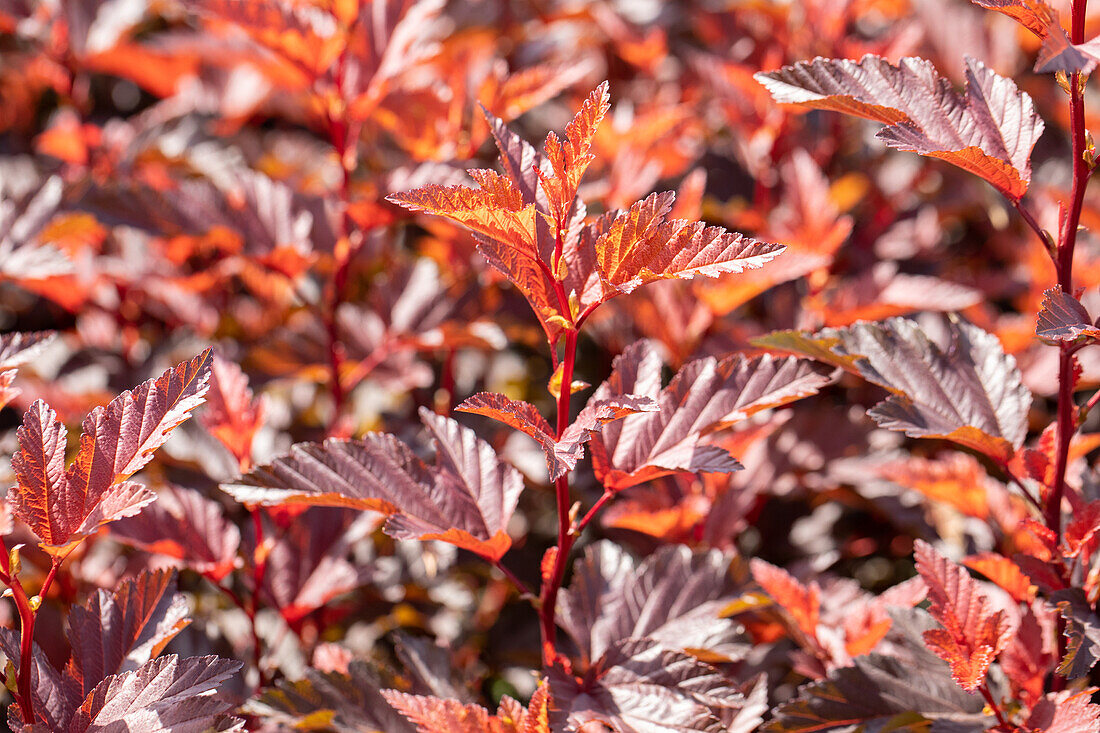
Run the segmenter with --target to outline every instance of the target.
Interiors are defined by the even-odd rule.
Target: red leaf
[[[196,490],[179,487],[168,487],[157,493],[157,501],[137,516],[122,519],[111,524],[110,534],[116,540],[152,553],[157,553],[181,560],[189,567],[218,583],[235,568],[241,536],[236,525],[228,521],[220,504],[205,497]]]
[[[952,317],[943,321],[943,330],[934,340],[913,320],[893,317],[878,323],[858,323],[842,329],[825,329],[814,335],[791,331],[777,332],[753,342],[757,345],[807,356],[842,367],[894,393],[867,413],[882,427],[919,438],[946,438],[989,455],[1000,462],[1008,460],[1025,439],[1031,397],[1013,357],[1006,353],[996,336]]]
[[[139,485],[125,480],[151,460],[153,452],[165,442],[170,432],[188,417],[190,412],[201,403],[208,388],[210,350],[114,399],[108,406],[94,409],[85,419],[77,458],[66,472],[64,465],[67,432],[50,407],[40,400],[30,407],[18,432],[20,450],[11,463],[20,483],[7,494],[13,513],[29,525],[49,552],[64,553],[71,540],[77,540],[103,523],[134,514],[156,497]]]
[[[205,730],[213,725],[217,717],[231,708],[231,703],[214,694],[218,686],[240,669],[242,663],[213,656],[181,658],[175,655],[168,655],[149,662],[135,670],[107,677],[87,696],[68,729],[72,733],[81,733],[87,730],[139,730],[150,733],[184,730]]]
[[[926,631],[923,637],[927,646],[951,666],[952,676],[961,687],[969,692],[976,690],[984,681],[988,667],[1010,640],[1015,630],[1003,611],[993,611],[986,596],[982,595],[979,584],[962,568],[936,552],[930,545],[918,539],[915,546],[917,570],[928,586],[931,603],[930,613],[945,628]]]
[[[561,141],[553,131],[548,134],[544,144],[545,158],[549,166],[550,171],[538,170],[539,179],[546,194],[549,212],[561,226],[569,220],[578,186],[588,166],[595,159],[590,150],[596,131],[610,107],[608,85],[606,80],[591,92],[576,115],[566,128],[566,139]]]
[[[457,700],[403,693],[395,690],[383,690],[381,694],[385,700],[416,726],[418,733],[549,733],[548,712],[548,686],[545,681],[539,685],[528,709],[506,696],[502,698],[497,715],[491,715],[488,710],[476,704],[465,704]]]
[[[615,360],[612,374],[593,396],[594,401],[629,394],[656,399],[660,409],[654,413],[632,415],[604,426],[592,444],[593,460],[597,476],[608,489],[619,490],[674,472],[728,472],[740,469],[740,464],[722,448],[700,442],[706,433],[734,424],[761,410],[815,394],[832,379],[804,360],[763,356],[750,359],[737,354],[720,361],[712,357],[687,363],[664,390],[660,389],[661,361],[653,347],[643,340],[627,348]]]
[[[189,606],[184,597],[177,593],[174,572],[161,570],[153,573],[143,572],[137,579],[126,581],[112,593],[100,590],[84,606],[73,608],[70,613],[68,634],[72,647],[72,654],[65,670],[66,675],[82,686],[82,695],[86,695],[108,676],[132,670],[156,656],[188,623]]]
[[[513,468],[499,461],[494,451],[471,430],[423,409],[420,416],[433,436],[436,449],[435,466],[427,465],[406,445],[389,434],[369,434],[362,440],[329,440],[322,444],[308,443],[294,445],[289,453],[221,487],[238,500],[245,503],[341,506],[380,511],[390,515],[385,532],[399,539],[440,539],[495,560],[503,556],[512,543],[505,530],[523,488],[522,476]]]
[[[657,404],[652,398],[635,395],[625,395],[604,399],[592,399],[580,412],[572,424],[568,426],[559,439],[554,438],[554,430],[533,405],[525,402],[512,400],[503,395],[494,393],[478,393],[460,404],[456,410],[492,417],[521,431],[538,441],[544,450],[551,480],[555,480],[574,468],[584,452],[584,445],[606,423],[639,413],[657,411]]]
[[[1087,311],[1078,299],[1058,288],[1051,288],[1045,291],[1041,309],[1038,314],[1036,329],[1036,335],[1042,338],[1063,341],[1074,341],[1080,338],[1089,340],[1100,339],[1100,329],[1093,324]]]
[[[816,639],[820,608],[820,589],[815,581],[806,587],[784,570],[759,559],[752,559],[751,570],[753,578],[772,598],[775,602],[789,614],[797,627],[811,639]]]
[[[204,427],[228,449],[242,466],[250,464],[254,435],[263,423],[265,410],[263,400],[254,399],[246,374],[235,364],[215,355],[211,365],[210,390],[207,395],[207,404],[199,419]]]
[[[983,575],[1009,594],[1015,601],[1027,603],[1035,599],[1036,588],[1028,577],[1014,561],[991,551],[967,557],[962,561],[962,565]]]
[[[1033,707],[1025,725],[1030,730],[1040,733],[1094,733],[1100,726],[1100,706],[1090,703],[1096,688],[1088,688],[1079,692],[1067,691],[1048,694]]]
[[[1033,146],[1044,129],[1030,96],[1020,91],[1011,80],[1000,76],[975,59],[967,59],[967,94],[958,94],[947,80],[939,76],[930,62],[916,57],[903,58],[898,67],[877,56],[868,55],[859,61],[820,58],[755,75],[778,102],[843,112],[890,125],[877,134],[888,146],[944,159],[987,180],[1011,198],[1018,199],[1026,192],[1031,175],[1029,159]]]
[[[1042,0],[970,0],[976,5],[1005,14],[1024,26],[1043,42],[1034,69],[1038,73],[1052,73],[1058,71],[1069,73],[1077,71],[1090,72],[1096,63],[1096,58],[1087,49],[1087,45],[1080,47],[1072,45],[1060,21],[1057,11]]]

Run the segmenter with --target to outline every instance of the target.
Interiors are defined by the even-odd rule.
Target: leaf
[[[275,688],[266,690],[247,704],[246,709],[274,722],[305,729],[319,723],[340,733],[373,733],[380,730],[389,733],[414,733],[415,728],[382,697],[378,675],[362,661],[352,660],[347,674],[332,672],[325,673],[306,667],[304,679],[292,682],[285,679],[277,680]]]
[[[665,389],[660,389],[660,359],[650,342],[641,341],[629,346],[614,361],[612,374],[593,395],[593,401],[629,394],[656,399],[659,410],[653,413],[632,415],[604,426],[592,444],[593,461],[597,476],[607,489],[618,490],[674,472],[728,472],[740,469],[740,464],[721,447],[700,443],[704,434],[734,424],[764,409],[778,406],[812,395],[832,379],[807,361],[791,358],[731,356],[721,360],[710,357],[685,364]]]
[[[593,138],[600,124],[610,108],[608,83],[605,81],[589,94],[580,109],[566,128],[566,139],[561,141],[553,131],[548,133],[544,145],[545,159],[550,170],[537,169],[538,175],[547,199],[549,211],[560,227],[567,223],[572,210],[578,186],[594,156],[590,151]]]
[[[80,685],[55,669],[39,645],[35,642],[32,646],[31,688],[37,720],[30,723],[43,723],[49,731],[66,730],[75,710],[79,707],[82,697]],[[13,666],[18,669],[21,663],[21,644],[20,631],[3,627],[0,631],[0,648]],[[9,708],[9,722],[14,722],[18,725],[27,725],[28,721],[24,720],[19,706],[13,703]]]
[[[752,342],[756,345],[801,354],[840,366],[894,393],[867,413],[882,427],[903,432],[911,437],[948,439],[979,451],[999,461],[1007,461],[1025,439],[1031,398],[1013,356],[1006,354],[996,336],[954,318],[944,321],[944,332],[935,341],[914,321],[898,317],[875,323],[858,323],[842,329],[825,329],[813,336],[797,332],[778,332]]]
[[[781,608],[789,614],[796,627],[811,639],[816,639],[820,613],[820,588],[815,581],[805,586],[784,570],[754,557],[750,565],[753,578]]]
[[[1085,677],[1100,659],[1100,619],[1094,612],[1084,593],[1081,589],[1074,588],[1055,591],[1051,596],[1051,600],[1056,604],[1059,614],[1066,620],[1064,635],[1067,639],[1065,657],[1061,660],[1057,672],[1064,677],[1074,679]]]
[[[108,676],[131,671],[153,658],[190,622],[188,605],[184,596],[176,592],[176,579],[173,571],[162,570],[155,572],[144,572],[136,579],[124,581],[113,594],[101,589],[83,606],[73,608],[70,613],[68,636],[72,645],[72,654],[65,670],[66,675],[82,686],[82,696],[86,696]]]
[[[426,465],[409,447],[389,434],[369,434],[361,440],[327,440],[323,444],[307,443],[294,445],[289,453],[221,487],[240,502],[270,505],[293,504],[348,507],[378,511],[391,515],[384,530],[397,539],[439,539],[492,559],[500,559],[512,543],[505,530],[523,488],[523,479],[517,470],[500,461],[490,446],[457,422],[421,409],[421,419],[428,428],[436,448],[435,466]]]
[[[218,583],[235,568],[241,537],[238,527],[228,520],[221,505],[205,497],[196,490],[180,487],[168,487],[158,492],[156,501],[137,516],[120,519],[110,525],[110,533],[115,540],[149,552],[168,556],[183,561],[187,566]]]
[[[928,543],[918,540],[915,545],[916,566],[919,574],[928,586],[931,603],[930,614],[945,628],[926,631],[923,636],[928,647],[950,665],[953,679],[966,691],[973,692],[983,683],[988,667],[1011,639],[1016,628],[1002,610],[993,611],[986,596],[982,595],[979,584],[962,568],[936,552]]]
[[[734,232],[697,222],[664,219],[671,210],[674,194],[666,192],[661,194],[653,194],[624,211],[618,212],[602,232],[604,217],[593,225],[598,236],[594,243],[596,265],[601,278],[612,290],[611,294],[631,292],[644,284],[665,279],[689,279],[697,275],[711,277],[758,268],[775,258],[787,248],[783,245],[756,241]]]
[[[1091,703],[1090,699],[1095,690],[1091,688],[1081,691],[1065,691],[1047,694],[1032,708],[1025,725],[1028,729],[1041,733],[1091,733],[1100,727],[1100,706]]]
[[[539,442],[545,453],[551,480],[555,480],[574,468],[584,452],[584,446],[599,430],[602,425],[634,414],[658,411],[657,403],[650,397],[634,395],[617,396],[607,399],[591,399],[557,440],[554,436],[554,430],[532,404],[513,400],[496,393],[479,393],[466,400],[454,409],[491,417],[522,431]]]
[[[640,563],[635,563],[618,545],[603,540],[587,548],[584,557],[576,562],[571,586],[561,591],[557,621],[577,644],[585,660],[593,664],[615,644],[623,640],[644,638],[674,650],[692,650],[727,659],[739,658],[745,651],[741,643],[742,629],[738,623],[720,617],[720,612],[736,595],[737,588],[729,573],[730,558],[717,551],[693,554],[686,546],[665,546]]]
[[[1034,67],[1036,73],[1091,71],[1097,60],[1085,47],[1072,45],[1060,21],[1057,11],[1042,0],[970,0],[976,5],[1005,14],[1026,28],[1042,41],[1042,46]]]
[[[13,332],[0,335],[0,370],[6,370],[15,368],[38,356],[56,337],[57,333],[53,331],[40,331],[36,332]]]
[[[218,686],[242,668],[240,662],[212,656],[181,658],[174,654],[152,660],[135,670],[107,677],[87,697],[77,711],[68,729],[72,733],[87,731],[139,730],[151,733],[160,731],[203,730],[212,726],[219,715],[227,711],[232,705],[214,694]]]
[[[502,697],[497,714],[492,716],[488,710],[476,704],[464,704],[458,700],[409,694],[393,690],[384,690],[380,692],[386,701],[417,727],[419,733],[548,733],[548,685],[544,682],[539,685],[531,701],[532,713],[507,696]]]
[[[1026,192],[1030,179],[1030,152],[1044,129],[1030,96],[1020,91],[1011,80],[998,75],[977,60],[967,58],[967,94],[956,93],[949,81],[939,76],[930,62],[916,57],[902,58],[897,67],[879,56],[867,55],[859,61],[820,58],[754,76],[778,102],[842,112],[889,125],[877,134],[888,146],[943,159],[983,178],[1016,201]]]
[[[0,280],[8,278],[16,280],[39,280],[71,272],[74,266],[61,250],[46,242],[41,241],[42,234],[57,211],[62,199],[64,186],[61,176],[52,176],[42,183],[38,189],[17,201],[9,199],[4,195],[4,189],[0,189],[0,266]]]
[[[952,452],[944,456],[931,459],[912,456],[880,465],[877,471],[882,477],[901,486],[918,492],[930,501],[945,504],[954,508],[964,515],[986,520],[990,515],[989,494],[991,480],[979,461],[970,455],[959,452]]]
[[[1017,564],[1008,558],[993,552],[985,552],[967,557],[962,561],[962,565],[983,575],[1019,602],[1027,603],[1034,600],[1037,588],[1031,583],[1030,578],[1023,572]]]
[[[929,720],[953,724],[950,730],[962,733],[976,733],[987,730],[979,696],[967,694],[950,681],[946,664],[922,647],[918,635],[920,627],[931,626],[932,622],[924,611],[908,610],[899,614],[894,612],[894,628],[903,630],[904,657],[874,653],[854,659],[852,666],[836,669],[824,680],[807,684],[800,688],[797,698],[780,704],[775,712],[775,718],[762,729],[770,733],[809,733],[815,731],[850,730],[852,725],[865,725],[868,730],[889,730],[889,724],[907,720],[915,725],[915,730],[925,730]],[[918,628],[909,632],[910,623],[900,623],[905,618],[916,620]]]
[[[199,419],[207,430],[225,446],[242,465],[250,463],[254,437],[264,420],[265,405],[262,400],[255,399],[248,385],[247,375],[235,364],[215,355],[211,365],[210,389],[207,395],[207,404]]]
[[[586,723],[600,721],[618,731],[635,731],[639,733],[716,733],[728,731],[730,723],[742,709],[752,704],[737,687],[714,668],[687,654],[670,650],[652,639],[624,639],[614,643],[589,674],[579,680],[558,666],[551,669],[550,682],[555,708],[551,717],[554,730],[577,731]]]
[[[40,400],[30,407],[17,434],[21,448],[11,462],[19,483],[6,496],[14,514],[29,525],[49,552],[64,553],[69,543],[94,530],[98,525],[135,513],[155,498],[151,492],[126,479],[151,461],[153,452],[167,440],[168,436],[202,401],[206,391],[211,351],[206,352],[167,371],[163,375],[115,398],[105,407],[96,408],[84,420],[79,450],[73,464],[65,470],[66,430],[50,407]]]
[[[1074,341],[1083,337],[1088,341],[1100,339],[1100,329],[1092,323],[1087,311],[1078,299],[1058,288],[1050,288],[1044,292],[1044,298],[1039,312],[1035,333],[1041,338],[1062,341]]]

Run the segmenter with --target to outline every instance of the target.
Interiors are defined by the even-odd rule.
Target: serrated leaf
[[[602,425],[629,415],[657,410],[656,402],[649,397],[634,395],[617,396],[606,399],[591,399],[558,439],[554,437],[554,430],[533,405],[525,402],[512,400],[503,395],[494,393],[479,393],[464,401],[456,410],[492,417],[521,431],[538,441],[545,453],[551,480],[555,480],[574,468],[584,452],[584,446]]]
[[[420,417],[432,435],[436,450],[435,466],[424,463],[408,446],[389,434],[369,434],[361,440],[327,440],[323,444],[307,443],[294,445],[290,452],[232,482],[222,484],[222,489],[241,502],[271,505],[296,504],[349,507],[379,511],[390,515],[385,531],[398,539],[440,539],[494,560],[502,557],[512,543],[505,530],[523,488],[523,479],[517,470],[500,461],[490,446],[457,422],[422,409]]]
[[[881,730],[886,724],[902,722],[909,725],[921,722],[910,717],[915,714],[928,721],[942,721],[951,725],[950,730],[962,733],[978,733],[986,730],[986,720],[982,713],[983,704],[980,697],[966,693],[953,683],[946,665],[923,647],[919,639],[920,629],[933,623],[924,611],[914,610],[894,615],[894,628],[902,631],[903,656],[890,656],[874,653],[856,658],[851,666],[834,670],[827,679],[805,685],[799,689],[797,698],[779,705],[772,720],[762,729],[771,733],[803,733],[850,730],[852,725],[864,725],[870,730]],[[912,622],[900,623],[907,618],[916,622],[916,628],[911,630]]]
[[[234,569],[241,538],[239,528],[227,519],[221,505],[195,490],[181,487],[168,487],[160,491],[155,502],[137,516],[120,519],[110,525],[111,536],[117,541],[154,553],[165,555],[182,561],[190,568],[209,577],[217,583]]]
[[[0,335],[0,370],[8,370],[19,366],[34,358],[57,337],[57,333],[53,331],[40,331],[36,332],[14,332]]]
[[[1025,439],[1031,397],[1013,357],[1006,353],[996,336],[954,318],[944,321],[944,333],[934,341],[915,321],[898,317],[875,323],[858,323],[842,329],[826,329],[812,336],[795,332],[780,332],[754,341],[756,345],[801,354],[840,366],[894,393],[867,413],[882,427],[903,432],[912,437],[948,439],[987,454],[999,462],[1008,460]]]
[[[1044,128],[1030,97],[1007,78],[1001,77],[977,60],[967,58],[967,93],[956,92],[948,80],[941,78],[929,61],[914,57],[902,58],[897,66],[880,57],[867,54],[860,61],[818,58],[774,71],[757,73],[756,77],[779,102],[837,111],[881,122],[889,126],[877,134],[888,146],[946,160],[987,180],[1010,198],[1019,199],[1026,191],[1031,178],[1029,155]]]
[[[41,648],[35,643],[32,647],[31,687],[37,721],[27,721],[23,719],[20,707],[15,704],[9,706],[9,722],[18,723],[12,728],[17,730],[19,725],[41,723],[51,731],[66,730],[75,710],[80,706],[82,695],[80,685],[54,668]],[[21,640],[19,630],[0,628],[0,648],[13,667],[18,669],[21,663]]]
[[[1078,299],[1058,288],[1052,288],[1045,291],[1041,309],[1038,314],[1035,334],[1042,338],[1063,341],[1074,341],[1080,338],[1092,339],[1100,339],[1100,329],[1093,324],[1087,311]]]
[[[674,197],[672,191],[652,195],[615,215],[608,224],[603,218],[593,225],[599,229],[607,225],[594,241],[595,262],[602,281],[615,293],[629,293],[646,283],[667,279],[689,279],[697,275],[711,277],[758,268],[775,258],[787,248],[783,245],[757,241],[719,227],[708,227],[700,222],[665,218],[671,210]]]
[[[390,733],[414,733],[415,729],[406,718],[393,709],[381,695],[379,677],[364,662],[353,660],[349,666],[347,674],[306,669],[304,678],[296,681],[278,680],[275,688],[268,689],[247,704],[247,709],[262,715],[267,719],[300,729],[330,728],[340,733],[374,733],[381,730]]]
[[[928,594],[931,602],[930,613],[944,628],[926,631],[923,636],[928,647],[950,665],[953,678],[965,691],[972,692],[983,683],[989,666],[1011,639],[1015,626],[1002,609],[994,611],[979,585],[964,569],[938,553],[928,543],[918,540],[915,545],[916,568],[928,587]]]
[[[66,675],[82,686],[82,695],[87,695],[108,676],[133,670],[151,659],[190,622],[188,603],[177,591],[174,571],[161,570],[153,573],[143,572],[138,578],[125,581],[112,594],[100,589],[84,606],[73,608],[70,613],[68,635],[73,652],[65,669]]]
[[[560,140],[554,132],[548,133],[544,146],[544,156],[549,170],[538,169],[538,176],[547,199],[549,212],[559,223],[564,224],[568,221],[580,181],[594,157],[590,152],[592,141],[600,124],[610,108],[609,86],[606,80],[589,94],[582,106],[566,128],[566,140]]]
[[[784,570],[754,557],[750,566],[753,578],[767,593],[791,618],[798,629],[811,638],[816,638],[821,606],[820,588],[816,582],[804,585]]]
[[[1091,688],[1081,691],[1066,691],[1049,693],[1033,706],[1025,725],[1027,729],[1041,733],[1091,733],[1100,727],[1100,706],[1091,703],[1091,697],[1095,690]]]
[[[724,733],[737,713],[751,704],[737,687],[714,668],[687,654],[671,650],[652,639],[627,639],[616,641],[582,681],[556,666],[550,672],[551,692],[556,706],[551,716],[555,730],[578,732],[585,723],[599,721],[618,731],[635,731],[639,733]]]
[[[200,416],[200,421],[206,429],[226,447],[240,463],[247,463],[251,458],[253,440],[264,419],[264,404],[262,400],[255,399],[249,386],[247,377],[238,365],[215,356],[211,364],[210,390],[207,394],[207,404]]]
[[[531,700],[531,711],[506,696],[502,698],[498,712],[494,715],[479,705],[471,703],[465,704],[458,700],[403,693],[396,690],[383,690],[381,694],[387,702],[417,727],[417,733],[549,733],[548,720],[548,684],[542,682]]]
[[[8,199],[0,189],[0,280],[7,278],[15,280],[38,280],[71,272],[74,266],[61,250],[40,239],[48,224],[57,212],[62,200],[64,185],[61,176],[52,176],[43,182],[38,188],[17,201]]]
[[[216,718],[230,708],[232,704],[215,695],[216,688],[241,668],[241,662],[212,656],[181,658],[175,655],[168,655],[148,662],[135,670],[107,677],[87,697],[76,713],[68,728],[69,733],[82,733],[88,731],[140,730],[150,733],[205,729],[214,725]]]
[[[707,433],[743,420],[762,409],[779,406],[812,395],[832,379],[807,361],[791,358],[731,356],[722,360],[709,357],[685,364],[665,389],[660,389],[661,361],[651,343],[642,341],[629,346],[615,360],[611,377],[593,394],[593,399],[607,399],[613,396],[631,394],[655,399],[660,409],[654,413],[632,415],[604,426],[591,444],[596,475],[608,489],[619,490],[674,472],[731,472],[741,467],[734,457],[718,446],[701,443],[701,438]]]
[[[587,548],[584,556],[575,563],[572,583],[561,591],[558,609],[558,622],[573,638],[585,659],[593,663],[615,643],[628,638],[645,638],[675,650],[706,650],[719,657],[738,658],[744,651],[739,643],[742,630],[738,623],[720,617],[720,612],[737,594],[737,586],[728,573],[730,558],[717,551],[694,554],[685,546],[666,546],[637,564],[618,546],[604,540]]]
[[[1066,653],[1057,670],[1059,674],[1070,679],[1085,677],[1100,659],[1100,619],[1094,612],[1083,591],[1077,588],[1056,591],[1051,596],[1051,600],[1056,604],[1059,613],[1065,620]]]
[[[19,483],[6,496],[14,514],[29,525],[49,552],[65,553],[67,546],[103,523],[134,514],[156,497],[151,492],[126,479],[146,465],[171,432],[202,402],[207,389],[211,351],[206,352],[115,398],[106,407],[96,408],[84,420],[78,455],[67,471],[64,466],[67,430],[56,418],[56,413],[40,399],[30,407],[18,432],[20,449],[11,463]]]
[[[1088,73],[1096,64],[1095,56],[1082,47],[1071,44],[1055,9],[1042,0],[970,0],[976,5],[1005,14],[1033,33],[1043,43],[1033,69],[1038,73],[1071,72],[1082,71]]]

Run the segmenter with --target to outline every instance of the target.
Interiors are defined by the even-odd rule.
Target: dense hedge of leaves
[[[1089,76],[1100,58],[1100,10],[1081,0],[692,0],[0,0],[0,541],[0,641],[8,727],[28,731],[330,730],[441,733],[906,731],[1092,733],[1100,729],[1100,468],[1095,467],[1100,364],[1100,197],[1089,189],[1100,100]]]

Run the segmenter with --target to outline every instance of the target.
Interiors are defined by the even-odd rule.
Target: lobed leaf
[[[524,484],[517,470],[501,462],[490,446],[457,422],[422,409],[421,418],[432,435],[436,451],[435,466],[426,465],[408,446],[389,434],[369,434],[361,440],[327,440],[323,444],[307,443],[294,445],[289,453],[221,487],[240,502],[270,505],[293,504],[340,506],[379,511],[390,515],[384,531],[398,539],[439,539],[493,559],[500,559],[512,543],[505,530]]]
[[[1036,329],[1036,335],[1042,338],[1063,341],[1074,341],[1080,338],[1092,340],[1100,339],[1100,329],[1092,322],[1087,311],[1078,299],[1058,288],[1052,288],[1045,291],[1041,309],[1038,314]]]
[[[812,395],[832,379],[805,360],[764,356],[749,358],[737,354],[720,361],[711,357],[687,363],[664,389],[659,391],[661,362],[652,345],[644,341],[633,344],[615,359],[612,374],[593,395],[593,400],[628,394],[656,399],[659,410],[653,413],[632,415],[602,427],[596,440],[592,442],[593,461],[597,476],[608,489],[619,490],[674,472],[731,472],[742,466],[721,447],[700,443],[705,434],[740,421],[760,411]]]
[[[544,681],[537,689],[531,701],[531,712],[507,696],[502,698],[498,712],[494,715],[476,703],[464,704],[458,700],[403,693],[395,690],[383,690],[381,694],[387,702],[417,727],[418,733],[549,733],[548,712],[548,686]]]
[[[173,571],[161,570],[154,572],[144,572],[136,579],[125,581],[112,593],[99,589],[85,605],[73,608],[70,613],[68,634],[72,647],[72,652],[64,673],[80,685],[84,697],[109,676],[133,670],[153,658],[190,622],[188,605],[184,596],[176,592],[176,579]]]
[[[568,222],[574,203],[578,186],[594,156],[590,151],[593,139],[600,124],[610,108],[609,84],[605,81],[591,92],[566,128],[566,140],[560,140],[554,132],[548,133],[544,147],[545,158],[549,170],[537,169],[538,176],[547,199],[549,212],[560,226]]]
[[[50,552],[64,553],[69,545],[105,522],[134,514],[156,497],[151,492],[126,479],[151,461],[153,452],[167,440],[168,436],[202,401],[208,387],[211,353],[209,349],[197,357],[166,371],[163,375],[115,398],[105,407],[96,408],[85,418],[77,458],[66,471],[64,466],[67,432],[50,407],[40,400],[30,407],[17,434],[21,448],[11,463],[19,483],[7,495],[13,514],[28,524]]]
[[[1001,77],[977,60],[967,58],[967,87],[965,95],[955,91],[948,80],[940,77],[930,62],[916,57],[903,58],[896,66],[878,56],[866,55],[859,61],[821,58],[754,75],[778,102],[842,112],[888,124],[877,136],[891,147],[940,158],[984,178],[1012,199],[1019,199],[1026,191],[1031,177],[1029,156],[1044,127],[1031,98],[1009,79]]]
[[[998,461],[1007,461],[1022,444],[1027,432],[1027,417],[1032,399],[1013,357],[1005,353],[996,336],[956,319],[947,320],[943,333],[936,341],[929,337],[914,320],[893,318],[874,323],[858,323],[842,329],[825,329],[814,336],[797,332],[778,332],[754,341],[756,345],[800,354],[840,366],[894,393],[867,413],[882,427],[919,438],[945,438],[987,454]]]
[[[647,639],[673,650],[704,650],[713,657],[738,658],[745,652],[740,643],[742,630],[739,624],[720,617],[720,612],[736,594],[736,586],[729,574],[730,558],[717,551],[694,554],[685,546],[665,546],[640,563],[635,563],[622,549],[610,542],[602,541],[587,548],[584,556],[575,563],[572,583],[561,591],[557,612],[559,625],[567,631],[589,663],[593,664],[615,644],[626,639]]]
[[[996,11],[1008,16],[1033,33],[1043,43],[1033,69],[1038,73],[1053,73],[1059,71],[1070,73],[1078,71],[1090,72],[1096,64],[1095,52],[1090,50],[1089,45],[1075,46],[1070,41],[1055,9],[1042,0],[970,0],[975,4],[987,9]]]
[[[953,678],[966,691],[973,692],[983,683],[989,666],[1011,639],[1016,627],[1002,610],[994,611],[979,585],[963,568],[939,554],[928,543],[918,540],[915,545],[916,566],[919,574],[928,586],[931,604],[930,613],[944,628],[928,630],[923,635],[928,647],[950,665]]]

